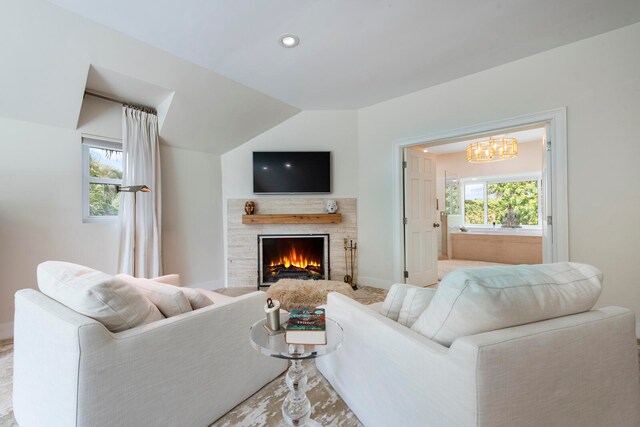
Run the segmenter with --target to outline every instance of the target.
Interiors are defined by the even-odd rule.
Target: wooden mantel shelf
[[[342,222],[342,216],[338,213],[333,214],[264,214],[242,215],[242,224],[338,224]]]

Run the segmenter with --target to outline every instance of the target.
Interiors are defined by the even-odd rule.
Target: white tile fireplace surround
[[[244,207],[246,200],[254,200],[256,204],[256,214],[320,214],[325,213],[325,201],[332,197],[320,198],[312,198],[291,197],[281,198],[227,199],[227,261],[228,287],[236,287],[257,286],[258,276],[258,235],[284,235],[329,234],[330,272],[330,279],[342,281],[346,273],[351,274],[345,270],[345,261],[344,238],[356,241],[356,226],[357,200],[353,198],[334,199],[338,202],[338,212],[342,217],[342,222],[335,224],[243,224]],[[354,257],[354,274],[357,284],[357,250]]]

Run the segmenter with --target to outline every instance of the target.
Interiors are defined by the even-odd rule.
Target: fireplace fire
[[[329,277],[328,235],[323,234],[317,235],[258,235],[258,251],[259,255],[258,266],[258,287],[267,286],[283,278],[314,280],[324,279]]]

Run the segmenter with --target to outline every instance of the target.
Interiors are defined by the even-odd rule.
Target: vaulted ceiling
[[[188,0],[158,2],[154,0],[50,0],[55,4],[189,61],[207,68],[270,96],[302,109],[355,109],[425,88],[640,21],[640,0],[461,0],[457,1],[421,0]],[[298,47],[288,50],[279,45],[278,37],[286,33],[294,33],[301,39]],[[553,63],[548,68],[539,72],[552,72]]]

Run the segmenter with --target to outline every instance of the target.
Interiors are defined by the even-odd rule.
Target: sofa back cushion
[[[393,320],[398,321],[398,320],[403,303],[408,290],[414,287],[413,285],[403,284],[398,283],[392,285],[383,303],[380,313]]]
[[[99,271],[76,264],[54,261],[47,261],[39,265],[37,269],[37,277],[39,289],[46,295],[77,312],[100,322],[112,332],[118,332],[165,318],[157,307],[134,288],[121,280]]]
[[[182,291],[180,287],[175,286],[158,282],[154,280],[143,278],[138,278],[125,274],[120,274],[115,276],[136,288],[136,289],[156,306],[165,317],[172,317],[184,313],[192,311],[191,305],[188,299]]]
[[[584,264],[563,262],[554,264],[490,267],[463,269],[454,271],[445,276],[428,307],[413,324],[412,329],[445,346],[450,346],[456,338],[577,313],[590,310],[596,302],[601,292],[603,275],[597,268]]]
[[[436,289],[411,286],[406,292],[398,318],[397,322],[407,327],[411,327],[428,306],[435,295]]]

